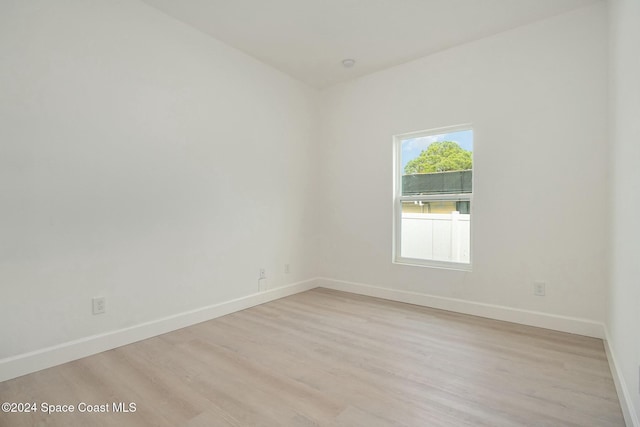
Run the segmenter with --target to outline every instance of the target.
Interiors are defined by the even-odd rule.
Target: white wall
[[[322,94],[323,193],[322,258],[319,267],[321,276],[394,289],[587,319],[602,323],[605,319],[608,206],[606,124],[607,108],[607,5],[598,4],[455,48],[325,90]],[[473,225],[473,269],[472,273],[392,264],[392,135],[466,123],[473,123],[475,142]],[[546,297],[533,296],[533,280],[548,280]]]
[[[636,0],[612,0],[610,4],[611,52],[610,95],[610,139],[612,143],[611,179],[613,214],[610,291],[610,302],[608,322],[610,344],[623,380],[632,412],[636,416],[635,425],[639,425],[640,413],[639,375],[640,365],[640,267],[638,256],[640,252],[640,222],[637,217],[640,212],[640,175],[638,171],[640,155],[640,2]]]
[[[141,3],[128,0],[4,0],[0,5],[0,275],[0,359],[95,334],[133,325],[257,292],[258,267],[267,267],[270,288],[312,277],[314,258],[310,241],[315,207],[307,196],[315,185],[312,147],[317,123],[317,92]],[[108,314],[91,316],[91,296],[106,296]],[[291,274],[284,275],[284,263],[291,263]]]

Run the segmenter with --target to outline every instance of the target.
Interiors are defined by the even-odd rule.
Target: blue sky
[[[402,168],[404,168],[408,162],[416,157],[433,142],[442,141],[452,141],[457,142],[464,150],[473,151],[473,134],[471,130],[466,130],[451,133],[428,136],[403,140],[401,150]]]

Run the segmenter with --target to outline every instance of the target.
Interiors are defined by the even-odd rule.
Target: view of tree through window
[[[398,164],[396,180],[396,261],[433,265],[440,263],[470,264],[471,211],[473,158],[473,132],[469,128],[445,133],[435,133],[425,132],[396,137]]]
[[[427,148],[422,151],[418,157],[414,158],[407,163],[404,169],[405,174],[416,174],[463,170],[467,170],[472,169],[472,153],[460,147],[457,142],[453,141],[432,142]]]

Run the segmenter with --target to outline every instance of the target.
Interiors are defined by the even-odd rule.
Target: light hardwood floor
[[[164,335],[1,383],[0,402],[35,402],[39,411],[31,414],[0,413],[0,426],[364,426],[624,426],[623,419],[601,340],[323,289],[315,289]],[[75,413],[44,415],[40,411],[42,404],[109,404],[110,413]],[[113,402],[136,403],[136,412],[113,413]]]

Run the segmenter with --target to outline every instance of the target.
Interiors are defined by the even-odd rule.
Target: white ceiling
[[[399,64],[454,46],[594,3],[600,0],[178,0],[142,0],[150,5],[306,83],[320,88]],[[357,60],[355,66],[346,70],[340,63],[345,57]]]

